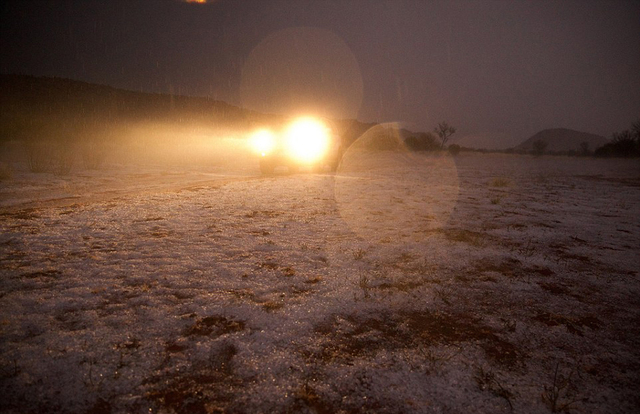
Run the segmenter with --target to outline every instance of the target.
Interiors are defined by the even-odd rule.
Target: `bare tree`
[[[437,127],[434,130],[441,139],[441,149],[443,149],[446,143],[452,135],[456,132],[456,128],[450,125],[446,121],[440,122]]]

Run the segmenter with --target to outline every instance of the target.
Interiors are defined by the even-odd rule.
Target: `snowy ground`
[[[492,413],[632,413],[640,408],[640,165],[639,161],[465,154],[455,158],[397,153],[366,154],[348,153],[338,174],[299,174],[261,178],[254,163],[212,168],[138,167],[111,164],[96,172],[78,170],[67,176],[29,173],[17,166],[11,179],[0,182],[0,411],[9,413],[56,412],[265,413],[269,412]]]

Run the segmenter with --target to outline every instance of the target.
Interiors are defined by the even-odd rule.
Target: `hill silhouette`
[[[0,141],[19,140],[79,141],[94,140],[119,140],[124,129],[144,125],[147,129],[179,132],[190,131],[228,131],[245,132],[260,127],[281,127],[288,118],[282,115],[260,113],[208,98],[130,91],[107,86],[62,78],[38,77],[22,75],[0,75]],[[375,124],[351,119],[331,121],[336,131],[342,138],[344,144],[349,145]]]
[[[114,124],[155,123],[192,128],[235,128],[251,124],[276,122],[280,119],[276,116],[262,114],[233,106],[224,102],[207,98],[137,92],[61,78],[53,78],[16,75],[0,75],[0,103],[1,129],[0,140],[40,136],[43,129],[50,134],[61,128],[72,134],[71,130],[82,130],[86,133],[87,128],[96,127],[103,128]]]
[[[564,128],[557,128],[553,129],[545,129],[535,134],[514,148],[518,152],[529,152],[533,150],[534,146],[534,142],[539,141],[546,143],[546,152],[555,153],[559,153],[580,152],[582,144],[586,142],[589,150],[593,151],[597,148],[602,146],[608,142],[605,137],[589,133],[582,132]]]

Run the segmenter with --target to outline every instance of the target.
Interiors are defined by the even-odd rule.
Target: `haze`
[[[640,161],[640,1],[545,1],[151,0],[45,0],[0,2],[0,413],[165,413],[170,414],[231,413],[534,414],[563,413],[640,414]]]
[[[459,127],[455,142],[472,147],[502,148],[515,145],[544,128],[563,127],[608,136],[629,126],[640,115],[640,2],[585,1],[540,2],[313,1],[235,1],[183,2],[170,0],[114,2],[83,1],[51,2],[22,0],[3,2],[0,34],[2,41],[1,72],[63,77],[140,91],[212,97],[236,105],[271,113],[311,112],[336,118],[355,118],[367,122],[399,122],[412,131],[428,131],[444,119]]]

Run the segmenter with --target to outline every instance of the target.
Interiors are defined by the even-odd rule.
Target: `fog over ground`
[[[640,114],[640,47],[636,39],[640,38],[640,4],[636,1],[589,1],[538,2],[396,1],[363,0],[347,1],[211,1],[200,4],[172,0],[113,2],[81,1],[54,2],[21,0],[2,3],[0,33],[3,49],[0,65],[1,72],[66,77],[129,89],[212,97],[237,105],[273,112],[311,111],[343,118],[358,118],[363,121],[401,122],[411,130],[432,130],[438,121],[447,120],[458,127],[458,143],[474,147],[511,147],[544,128],[564,127],[606,136],[628,127]],[[264,85],[278,85],[273,90]]]
[[[287,0],[10,1],[0,5],[0,352],[0,413],[350,413],[640,413],[640,272],[640,167],[636,134],[618,142],[635,146],[618,158],[597,158],[581,137],[570,156],[549,153],[541,140],[532,142],[533,153],[474,151],[444,144],[450,129],[443,122],[439,137],[422,134],[446,119],[457,130],[448,142],[471,147],[510,147],[547,128],[562,127],[608,136],[629,127],[640,116],[640,2],[543,1]],[[271,140],[253,141],[260,128]],[[313,115],[298,130],[298,115]]]

